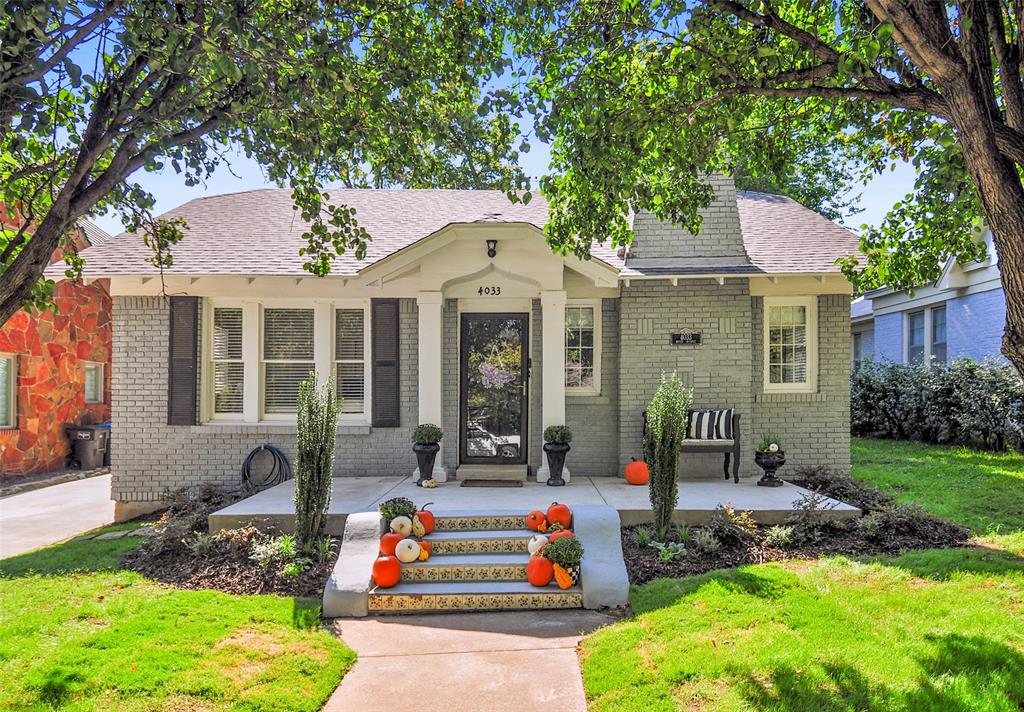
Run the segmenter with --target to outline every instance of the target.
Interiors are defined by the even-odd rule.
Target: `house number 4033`
[[[478,295],[483,296],[499,296],[501,293],[501,286],[482,286],[478,288]]]

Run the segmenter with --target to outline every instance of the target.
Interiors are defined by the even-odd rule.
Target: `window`
[[[863,332],[858,332],[853,334],[852,350],[853,356],[853,366],[854,370],[860,368],[863,358]]]
[[[104,366],[100,363],[85,363],[84,368],[84,391],[85,403],[90,404],[99,404],[104,402]]]
[[[365,351],[366,336],[365,329],[365,312],[361,309],[335,309],[335,340],[334,353],[337,396],[341,402],[341,414],[362,414],[366,412],[365,386],[367,378]]]
[[[600,302],[577,303],[569,302],[566,307],[565,339],[566,343],[565,368],[565,386],[569,393],[597,395],[600,390]]]
[[[238,415],[243,413],[244,399],[243,324],[243,310],[239,308],[214,308],[213,313],[212,351],[213,371],[213,411],[215,415]]]
[[[908,337],[907,341],[908,345],[907,363],[920,363],[924,361],[925,349],[925,314],[924,310],[908,314]]]
[[[817,297],[764,297],[764,390],[775,392],[802,392],[813,391],[816,387],[817,353]]]
[[[934,361],[943,363],[947,362],[946,336],[946,310],[945,305],[931,308],[932,337],[931,335],[931,356]]]
[[[263,410],[267,415],[295,413],[299,385],[316,368],[314,350],[314,309],[268,308],[263,311]]]
[[[0,355],[0,428],[16,428],[16,406],[17,362],[15,357],[10,355]]]

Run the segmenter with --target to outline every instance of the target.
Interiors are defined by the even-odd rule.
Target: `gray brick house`
[[[499,191],[333,190],[333,198],[352,206],[373,239],[364,259],[339,258],[330,277],[316,278],[302,270],[302,225],[286,191],[264,190],[194,200],[168,213],[188,222],[186,237],[174,249],[174,264],[160,277],[138,236],[124,235],[87,251],[86,278],[110,278],[114,305],[113,416],[115,435],[112,494],[122,518],[155,507],[164,490],[203,481],[236,484],[242,459],[256,446],[269,442],[293,453],[295,384],[311,371],[334,375],[344,409],[338,430],[336,467],[338,476],[409,474],[415,465],[408,436],[418,422],[438,422],[445,432],[435,477],[517,473],[546,477],[541,448],[544,426],[565,423],[576,433],[567,465],[573,475],[618,476],[631,457],[641,455],[642,413],[663,372],[676,372],[693,388],[695,409],[732,409],[741,416],[741,476],[753,476],[752,447],[767,432],[783,438],[789,462],[849,469],[850,288],[833,263],[857,249],[854,235],[785,197],[736,191],[730,178],[715,176],[716,201],[704,211],[704,228],[695,236],[646,214],[635,215],[633,245],[619,253],[597,244],[590,260],[554,255],[543,241],[547,207],[541,200],[514,206]],[[684,477],[722,477],[722,454],[684,454],[681,469]]]

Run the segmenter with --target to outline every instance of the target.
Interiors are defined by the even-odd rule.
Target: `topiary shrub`
[[[442,440],[443,432],[439,426],[427,423],[418,425],[412,432],[411,439],[413,443],[422,445],[437,444]]]
[[[543,433],[543,439],[545,443],[556,445],[569,445],[573,438],[573,434],[569,426],[561,425],[553,425],[547,427]]]
[[[667,538],[672,516],[678,500],[677,472],[681,446],[686,434],[687,413],[692,397],[692,390],[685,387],[674,371],[671,376],[662,375],[661,382],[647,410],[644,455],[650,471],[649,491],[657,537],[664,542]]]
[[[325,534],[327,511],[331,496],[336,433],[339,401],[336,395],[333,379],[328,379],[322,390],[318,392],[315,374],[311,373],[309,377],[300,383],[296,409],[297,417],[297,434],[294,499],[296,518],[295,534],[299,547],[306,552],[310,552]]]

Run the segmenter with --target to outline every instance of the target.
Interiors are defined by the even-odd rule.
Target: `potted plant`
[[[563,486],[565,482],[562,476],[566,454],[569,450],[573,435],[571,429],[564,425],[555,425],[545,428],[543,435],[544,443],[543,448],[547,458],[550,473],[547,482],[548,486]]]
[[[755,463],[765,472],[756,485],[770,487],[778,487],[784,485],[783,481],[777,478],[775,473],[786,461],[780,438],[770,435],[763,438],[755,452]]]
[[[443,436],[443,432],[439,426],[432,424],[420,424],[414,430],[411,437],[413,443],[413,450],[417,459],[419,475],[417,485],[424,487],[424,483],[433,480],[433,469],[436,456],[440,448],[439,444]]]
[[[578,538],[571,536],[565,536],[549,542],[543,549],[543,556],[553,563],[554,577],[560,588],[568,588],[578,582],[580,574],[580,564],[584,551],[583,547]]]

